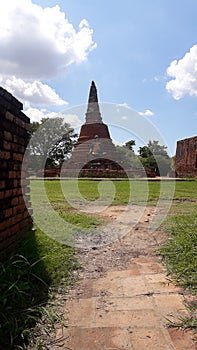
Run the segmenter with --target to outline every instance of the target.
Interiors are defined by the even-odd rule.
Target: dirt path
[[[102,247],[94,247],[87,249],[78,249],[77,255],[84,269],[79,274],[79,280],[70,291],[64,306],[66,325],[58,324],[54,338],[49,340],[46,349],[53,350],[65,349],[70,350],[121,350],[125,349],[140,350],[196,350],[191,333],[167,327],[167,319],[176,320],[177,314],[187,315],[187,311],[184,306],[184,297],[180,289],[176,287],[168,280],[160,257],[156,256],[154,252],[166,238],[164,233],[159,231],[152,233],[148,232],[149,221],[154,213],[154,208],[147,207],[138,224],[129,231],[127,235],[117,241]],[[105,209],[104,216],[111,220],[115,219],[125,208],[118,206]]]

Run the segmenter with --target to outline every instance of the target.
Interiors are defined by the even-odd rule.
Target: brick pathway
[[[110,271],[106,273],[104,277],[85,281],[82,294],[69,299],[65,308],[65,316],[67,320],[67,327],[57,329],[56,339],[55,344],[62,349],[81,350],[121,350],[125,349],[140,350],[195,350],[196,348],[192,339],[192,333],[177,329],[166,327],[167,319],[176,320],[176,314],[186,315],[187,311],[183,302],[183,296],[180,289],[169,282],[166,276],[164,268],[159,259],[161,258],[155,257],[142,257],[134,258],[128,269],[119,271]]]

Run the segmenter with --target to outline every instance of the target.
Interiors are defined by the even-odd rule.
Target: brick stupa
[[[64,166],[61,172],[61,176],[72,176],[74,175],[96,177],[125,175],[124,169],[120,166],[121,162],[115,147],[110,137],[108,126],[103,123],[98,102],[97,90],[94,81],[92,81],[90,89],[87,109],[85,122],[82,126],[80,132],[79,137],[75,145],[71,158]]]

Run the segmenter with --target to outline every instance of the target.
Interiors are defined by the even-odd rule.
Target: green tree
[[[74,130],[69,124],[64,122],[64,118],[58,117],[54,118],[43,118],[40,123],[36,122],[31,123],[30,128],[30,132],[31,136],[30,145],[31,166],[35,171],[42,167],[51,166],[60,166],[64,161],[64,160],[69,158],[75,142],[77,135]]]
[[[129,140],[131,141],[127,141],[125,144],[125,145],[129,150],[134,151],[133,149],[133,145],[134,147],[136,143],[135,144],[135,140]]]
[[[154,141],[149,141],[147,145],[139,148],[139,155],[144,158],[145,158],[149,157],[153,155],[154,156],[158,155],[163,156],[167,158],[169,157],[167,151],[166,152],[167,146],[163,145],[161,145],[160,146],[159,141],[152,140]]]
[[[136,154],[135,153],[133,149],[133,147],[135,144],[135,140],[130,140],[123,145],[121,146],[117,145],[116,148],[116,150],[119,155],[119,159],[121,159],[123,166],[128,167],[126,166],[131,167],[136,169],[141,167],[141,165]]]
[[[161,176],[165,176],[171,169],[171,160],[166,150],[168,148],[164,145],[160,145],[158,141],[153,140],[148,142],[147,146],[140,147],[138,153],[139,151],[139,158],[141,161],[145,169],[153,175]]]

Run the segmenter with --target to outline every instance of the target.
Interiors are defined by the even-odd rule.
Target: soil
[[[114,241],[109,244],[102,246],[92,246],[91,249],[77,249],[76,254],[80,263],[83,267],[83,271],[79,273],[79,280],[76,286],[77,291],[80,283],[86,279],[97,279],[105,274],[108,270],[121,270],[126,269],[131,259],[142,255],[145,256],[154,254],[154,253],[167,238],[167,234],[160,230],[150,233],[148,229],[151,219],[155,214],[155,207],[144,207],[142,216],[135,226],[128,230],[127,234]],[[125,208],[124,206],[110,206],[98,215],[113,222],[124,212]],[[119,227],[116,227],[117,230],[121,230],[122,222],[118,222]],[[142,212],[142,207],[135,206],[136,209],[140,208],[140,212]]]

